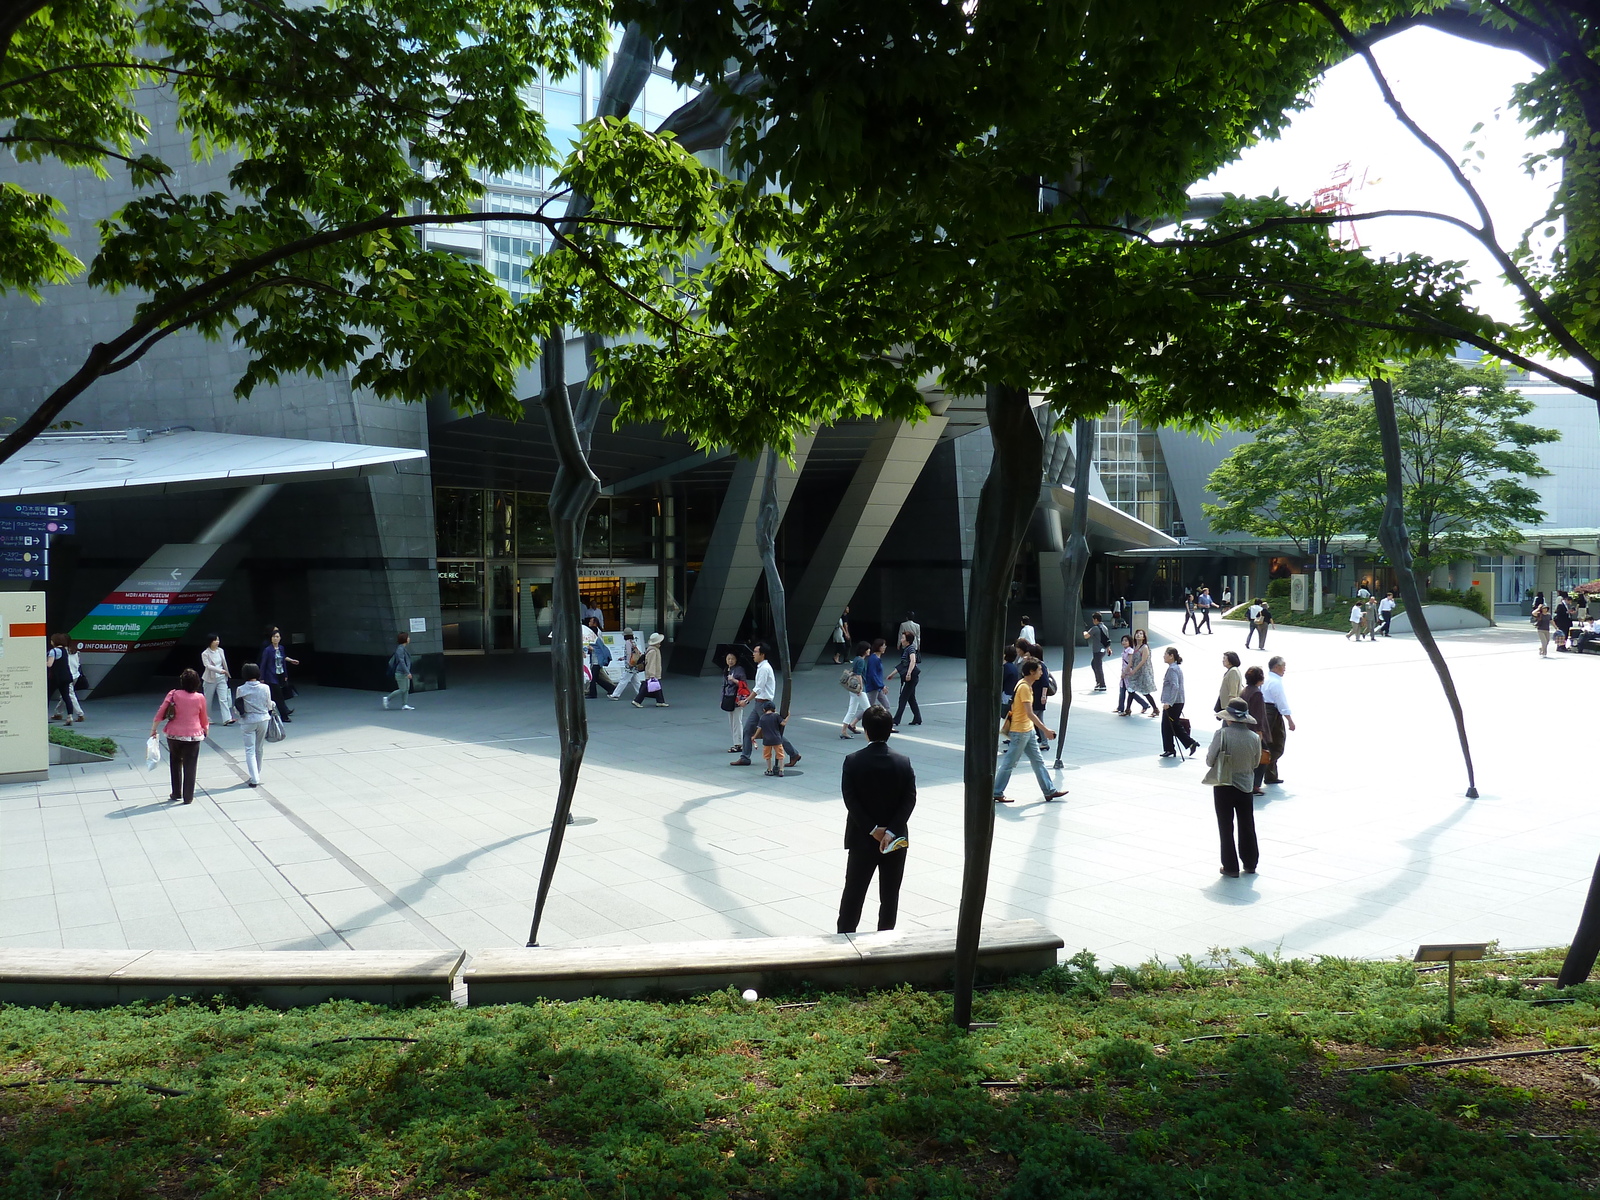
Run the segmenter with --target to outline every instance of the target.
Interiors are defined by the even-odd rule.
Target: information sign
[[[47,543],[47,535],[40,533],[35,534],[0,534],[0,547],[11,548],[45,547]]]
[[[47,568],[42,565],[36,567],[20,565],[0,564],[0,580],[41,580],[47,578]]]
[[[0,549],[0,563],[15,564],[30,564],[41,567],[48,567],[48,551],[44,549],[21,550],[17,549]]]
[[[45,600],[43,594],[23,592],[0,592],[0,782],[21,782],[48,778],[49,756],[47,728]]]
[[[59,535],[71,534],[75,532],[75,520],[70,518],[58,519],[14,518],[0,515],[0,535],[54,534]]]
[[[0,518],[55,521],[62,519],[70,520],[75,518],[75,506],[68,504],[47,504],[16,502],[0,502]]]

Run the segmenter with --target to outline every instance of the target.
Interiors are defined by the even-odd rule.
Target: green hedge
[[[114,757],[118,750],[117,742],[108,737],[89,737],[73,732],[67,728],[50,725],[48,729],[48,739],[50,743],[108,757]]]
[[[1465,608],[1487,618],[1493,619],[1487,600],[1480,591],[1469,589],[1460,591],[1442,588],[1429,588],[1427,596],[1428,603],[1450,605]]]

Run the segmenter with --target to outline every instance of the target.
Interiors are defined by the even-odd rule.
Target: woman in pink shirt
[[[181,799],[184,804],[192,804],[200,745],[209,730],[209,715],[198,672],[187,668],[179,677],[179,687],[166,694],[153,720],[150,737],[156,736],[158,724],[166,718],[164,730],[168,744],[172,791],[169,801]]]

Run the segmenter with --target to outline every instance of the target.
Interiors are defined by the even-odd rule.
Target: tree
[[[1413,257],[1387,264],[1330,244],[1318,225],[1278,200],[1223,203],[1204,227],[1157,241],[1147,231],[1185,205],[1185,190],[1250,140],[1278,129],[1333,46],[1325,28],[1299,9],[1163,3],[1066,15],[1023,0],[970,7],[896,2],[795,12],[778,2],[628,9],[666,42],[682,79],[704,74],[745,119],[733,152],[753,183],[783,183],[792,203],[764,212],[780,257],[687,271],[658,263],[665,291],[649,292],[656,311],[674,313],[670,335],[607,347],[599,366],[622,412],[661,421],[705,444],[782,444],[809,421],[874,409],[921,373],[935,372],[949,389],[984,393],[996,459],[981,496],[970,599],[965,797],[967,852],[957,944],[955,1021],[967,1024],[992,832],[998,669],[1005,587],[1038,493],[1043,438],[1029,395],[1044,394],[1052,428],[1120,403],[1146,420],[1196,426],[1273,411],[1306,387],[1399,353],[1441,347],[1437,331],[1401,320],[1403,304],[1482,330],[1483,322],[1463,303],[1458,273]],[[605,171],[596,152],[583,169]],[[612,196],[635,202],[617,182]]]
[[[185,330],[241,342],[252,354],[238,394],[290,372],[349,371],[352,384],[384,397],[418,401],[442,392],[460,404],[514,418],[522,414],[515,371],[538,358],[540,338],[556,325],[539,300],[515,305],[484,270],[445,253],[420,248],[417,226],[498,220],[542,225],[560,239],[558,214],[482,213],[482,172],[561,161],[539,113],[522,99],[541,71],[561,75],[600,61],[608,38],[605,8],[596,0],[453,0],[440,4],[369,0],[350,5],[263,0],[21,0],[0,12],[0,141],[17,159],[21,176],[48,159],[104,175],[120,163],[144,192],[103,223],[87,282],[108,291],[137,290],[146,294],[123,333],[87,349],[82,365],[0,444],[0,462],[14,453],[99,378],[130,367],[163,340]],[[61,243],[63,203],[26,181],[0,185],[0,288],[38,297],[41,284],[66,282],[83,268]],[[229,191],[196,195],[178,191],[180,173],[140,148],[149,126],[140,93],[158,87],[201,156],[230,155]]]
[[[1233,449],[1211,474],[1207,486],[1223,503],[1202,505],[1213,529],[1222,532],[1242,532],[1262,540],[1291,540],[1301,553],[1315,552],[1333,537],[1354,528],[1359,513],[1382,491],[1372,474],[1374,447],[1369,406],[1342,395],[1309,395],[1294,409],[1275,414],[1255,431],[1254,439]]]
[[[1402,506],[1408,538],[1415,548],[1414,573],[1424,592],[1431,571],[1482,552],[1504,553],[1520,539],[1519,528],[1541,521],[1540,495],[1524,481],[1548,475],[1534,447],[1557,440],[1560,433],[1521,422],[1535,405],[1505,385],[1503,372],[1491,366],[1468,366],[1443,358],[1422,358],[1406,363],[1394,374],[1393,385],[1403,480]],[[1372,435],[1364,438],[1369,497],[1357,524],[1374,537],[1382,517],[1380,496],[1381,464],[1369,405],[1364,412]]]

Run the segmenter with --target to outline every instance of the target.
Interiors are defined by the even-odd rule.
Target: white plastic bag
[[[153,771],[159,767],[161,760],[161,749],[159,736],[152,735],[148,740],[146,750],[146,764],[148,769]]]

